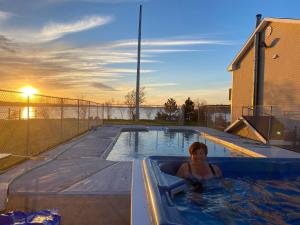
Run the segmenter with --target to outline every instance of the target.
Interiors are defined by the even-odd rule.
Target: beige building
[[[238,53],[227,69],[232,73],[231,107],[232,117],[232,125],[225,130],[228,132],[234,133],[264,142],[270,140],[275,144],[284,145],[297,144],[297,139],[300,128],[299,124],[300,112],[300,20],[290,19],[265,18],[261,20],[259,15],[257,17],[257,25],[255,30]]]

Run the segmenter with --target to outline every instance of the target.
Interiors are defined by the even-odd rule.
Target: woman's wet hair
[[[205,153],[206,156],[208,153],[208,149],[206,145],[207,144],[205,144],[201,142],[195,142],[189,147],[189,151],[190,155],[193,155],[197,150],[202,149]]]

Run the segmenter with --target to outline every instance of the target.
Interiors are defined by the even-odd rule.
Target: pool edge
[[[219,138],[202,131],[200,131],[200,135],[209,140],[214,142],[218,144],[220,144],[233,150],[241,152],[249,156],[259,158],[266,158],[268,157],[264,155],[240,146],[231,142],[223,140]]]

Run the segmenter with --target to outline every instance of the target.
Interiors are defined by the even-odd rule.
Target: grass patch
[[[163,126],[199,126],[199,123],[195,122],[185,122],[183,125],[181,122],[175,121],[167,121],[149,120],[141,120],[137,121],[133,120],[112,119],[105,119],[107,120],[103,120],[103,124],[112,125],[144,125]]]
[[[13,155],[0,160],[0,173],[5,170],[26,160],[23,156],[35,156],[71,139],[87,131],[94,126],[100,125],[101,121],[99,120],[90,120],[84,119],[80,120],[73,118],[67,118],[62,120],[58,119],[33,119],[28,121],[26,120],[0,120],[0,153],[7,153]]]
[[[33,119],[29,121],[23,120],[0,120],[0,127],[1,131],[0,136],[0,153],[8,153],[16,155],[29,156],[37,155],[40,153],[45,151],[78,135],[83,133],[93,126],[98,125],[96,120],[87,120],[67,119],[59,120],[61,119]]]

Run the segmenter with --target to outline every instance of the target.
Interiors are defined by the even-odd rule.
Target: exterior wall
[[[283,23],[277,20],[276,22],[270,22],[261,33],[261,42],[258,84],[258,104],[265,106],[258,109],[267,114],[261,114],[265,115],[270,113],[270,106],[273,106],[272,110],[272,124],[269,132],[271,140],[278,139],[285,141],[289,141],[294,144],[288,148],[298,151],[297,143],[299,143],[300,124],[300,23]],[[242,106],[251,106],[253,94],[253,75],[254,53],[253,46],[239,62],[239,68],[233,71],[232,109],[232,123],[242,115]],[[234,131],[238,135],[254,139],[253,133],[246,127],[240,127]],[[270,125],[266,125],[261,121],[257,121],[253,126],[257,128],[262,127],[264,129]],[[278,137],[278,130],[280,135]]]
[[[233,122],[239,118],[242,114],[242,107],[245,106],[251,106],[252,104],[253,92],[253,77],[254,49],[255,48],[251,47],[241,60],[238,69],[234,70],[232,74],[233,78],[232,94],[232,98],[231,102],[232,106],[232,121],[230,122]]]
[[[273,22],[268,25],[272,28],[271,35],[267,36],[267,31],[266,34],[265,41],[266,45],[272,47],[264,48],[264,105],[275,105],[277,110],[284,111],[300,111],[300,24],[293,24]]]

